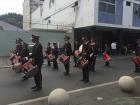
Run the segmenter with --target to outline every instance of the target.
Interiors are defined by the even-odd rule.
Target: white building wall
[[[41,12],[40,11],[41,7],[39,7],[36,9],[37,10],[33,12],[31,18],[31,25],[32,29],[37,28],[42,28],[42,23]]]
[[[81,0],[79,3],[79,10],[76,16],[76,21],[75,28],[83,27],[90,26],[94,25],[95,20],[94,15],[95,11],[94,13],[95,0]]]
[[[40,6],[36,11],[33,12],[32,17],[33,15],[32,22],[36,20],[40,21],[40,25],[32,25],[34,29],[35,28],[49,29],[60,30],[69,29],[73,27],[76,28],[91,26],[99,26],[114,27],[125,28],[129,28],[131,29],[136,28],[132,26],[132,22],[131,20],[131,24],[127,25],[122,24],[122,25],[113,24],[103,23],[98,23],[98,18],[99,0],[54,0],[54,4],[51,5],[51,7],[49,7],[50,3],[49,5],[50,0],[45,0],[42,6],[42,10]],[[71,4],[75,2],[75,1],[79,1],[78,3],[78,7],[74,10],[75,9],[71,7],[73,6],[69,6]],[[130,0],[129,1],[133,2],[136,0]],[[127,11],[124,15],[125,17],[125,14],[129,14],[128,13]],[[63,8],[67,7],[68,5],[69,7],[65,9]],[[132,9],[131,13],[133,11]],[[131,14],[132,16],[132,13]],[[123,24],[123,21],[122,22]]]
[[[55,0],[54,4],[51,5],[51,7],[49,7],[49,0],[45,0],[42,7],[42,16],[39,18],[41,18],[42,26],[39,28],[48,29],[64,30],[67,29],[72,28],[73,25],[75,20],[75,13],[74,8],[73,8],[70,6],[69,6],[71,4],[75,2],[76,1],[78,0]],[[37,15],[39,14],[38,11],[39,13],[38,8],[32,15],[32,16],[36,14]],[[51,16],[49,19],[45,19],[50,16]],[[68,6],[70,7],[67,7],[69,8],[63,9]],[[36,18],[31,18],[34,19]]]
[[[95,3],[99,0],[55,0],[54,4],[51,5],[51,7],[49,7],[49,0],[45,0],[42,7],[42,16],[40,18],[42,19],[41,24],[44,24],[39,28],[48,29],[66,29],[74,27],[76,28],[81,27],[91,26],[94,25],[97,20],[97,19],[94,18],[95,12],[96,14],[94,7],[96,8],[97,7]],[[78,7],[75,8],[75,10],[72,6],[72,4],[70,7],[69,5],[75,2],[78,1]],[[40,13],[36,13],[40,11],[36,10],[33,14],[37,14],[38,15]],[[65,9],[63,8],[67,7],[68,5],[69,7]],[[50,18],[46,19],[46,18],[50,16]],[[32,19],[34,19],[33,17]]]

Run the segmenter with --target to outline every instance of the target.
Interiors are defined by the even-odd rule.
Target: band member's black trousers
[[[64,62],[65,72],[66,70],[66,75],[69,75],[70,71],[70,58],[65,64]]]
[[[96,57],[92,57],[91,59],[90,57],[89,64],[89,68],[91,71],[95,71],[95,69]]]
[[[48,66],[51,66],[50,60],[48,60]]]
[[[53,63],[54,69],[58,69],[58,67],[57,58],[53,60]]]
[[[84,66],[82,70],[83,76],[83,81],[88,82],[89,82],[89,68],[87,64],[85,67]]]
[[[38,88],[42,88],[42,76],[41,72],[42,64],[39,64],[38,66],[39,70],[36,76],[34,76],[34,80],[36,85]]]
[[[74,59],[73,57],[75,65],[73,66],[77,67],[78,66],[77,61],[77,59],[74,55]]]

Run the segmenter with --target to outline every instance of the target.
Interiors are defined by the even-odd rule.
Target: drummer
[[[90,42],[89,42],[87,37],[85,36],[82,37],[83,45],[81,48],[82,48],[82,58],[88,61],[89,61],[89,55],[90,51],[89,53]],[[89,64],[85,65],[82,69],[83,78],[79,81],[82,81],[86,83],[90,82],[89,81],[89,65],[87,65]],[[80,50],[81,50],[81,49],[80,48]]]
[[[64,48],[63,46],[64,50],[64,54],[67,56],[69,56],[69,58],[67,62],[65,63],[64,64],[65,70],[64,75],[67,76],[69,75],[70,71],[70,57],[72,53],[72,49],[70,41],[69,43],[70,37],[66,35],[64,38],[65,43],[64,44]]]

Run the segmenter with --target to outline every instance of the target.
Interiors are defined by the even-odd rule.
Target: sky
[[[25,0],[0,0],[0,15],[10,12],[10,13],[13,12],[17,13],[18,14],[23,14],[23,1]]]

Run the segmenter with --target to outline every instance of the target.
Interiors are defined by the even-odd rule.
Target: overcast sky
[[[14,12],[19,14],[23,14],[23,1],[25,0],[0,0],[0,15],[3,14],[10,12]]]

